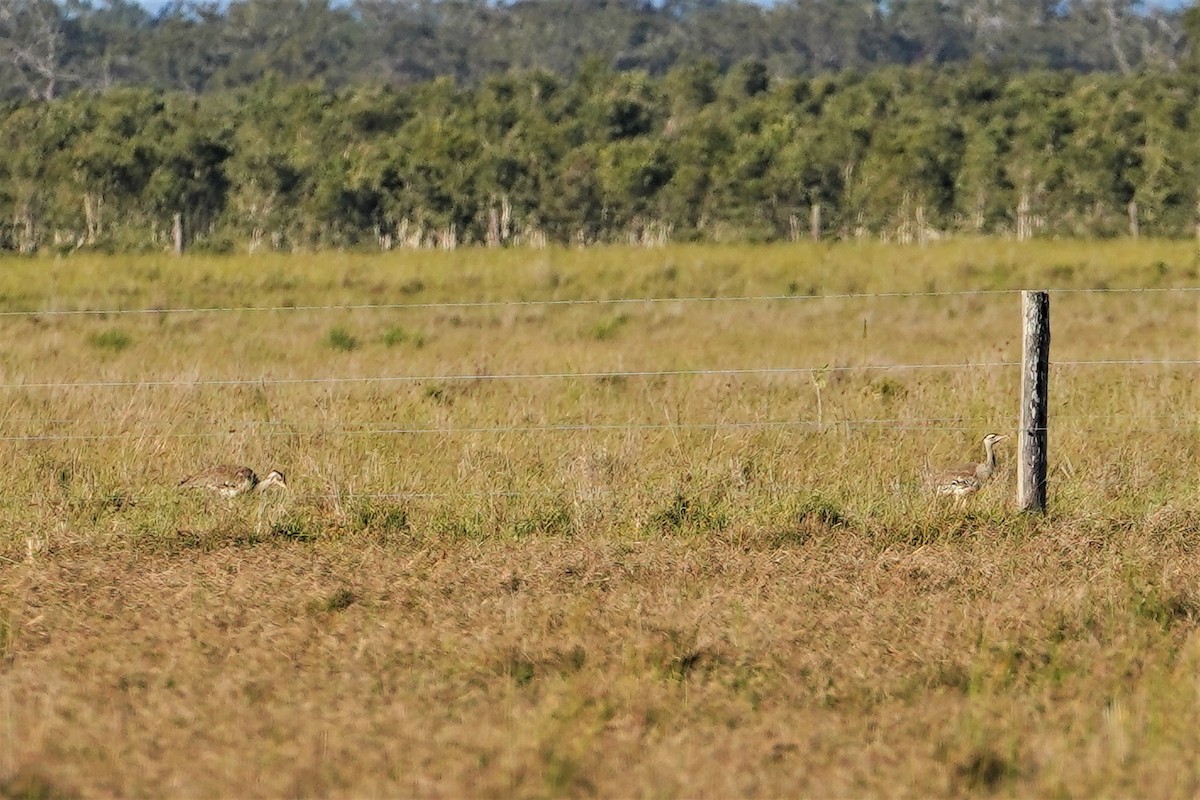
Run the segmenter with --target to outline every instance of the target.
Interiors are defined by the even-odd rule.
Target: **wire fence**
[[[310,439],[355,437],[436,436],[440,437],[523,434],[570,434],[593,433],[761,431],[806,430],[812,432],[854,432],[872,429],[900,432],[975,432],[980,426],[964,421],[953,424],[936,424],[924,422],[885,424],[872,420],[848,419],[834,422],[818,422],[810,420],[789,420],[754,422],[729,421],[698,423],[643,423],[555,425],[474,426],[435,428],[345,428],[260,431],[257,435],[262,438],[293,438]],[[190,432],[161,432],[139,431],[78,433],[49,433],[0,435],[0,442],[15,443],[88,441],[116,441],[145,438],[155,440],[190,440],[221,439],[242,434],[246,431],[222,429]],[[1175,425],[1146,426],[1142,425],[1122,426],[1118,429],[1125,434],[1179,433],[1186,432],[1200,436],[1200,421]],[[1069,426],[1074,433],[1091,433],[1114,430],[1114,425],[1098,426]],[[1055,420],[1054,432],[1061,431],[1061,420]],[[1122,419],[1121,415],[1112,415],[1111,419]],[[1010,421],[1013,427],[1017,424],[1015,419]]]
[[[485,372],[411,375],[330,376],[285,378],[268,377],[216,379],[186,378],[61,382],[0,382],[0,390],[33,389],[164,388],[173,388],[342,384],[453,382],[493,382],[539,380],[605,380],[668,377],[776,375],[816,375],[836,373],[884,371],[955,370],[1020,367],[1020,361],[952,362],[915,364],[879,363],[855,365],[842,365],[733,368],[713,368],[568,372],[490,373]],[[1064,360],[1051,363],[1054,368],[1117,366],[1177,367],[1200,366],[1200,359],[1131,359]]]
[[[0,311],[0,317],[83,316],[102,316],[282,312],[371,311],[380,310],[456,310],[537,307],[572,307],[684,303],[738,303],[919,298],[939,298],[1020,295],[1021,289],[867,292],[815,294],[717,295],[545,299],[527,300],[513,299],[469,301],[442,301],[348,304],[305,304],[225,306],[171,306],[138,308],[24,309]],[[1049,289],[1052,295],[1200,293],[1200,287],[1094,287]]]
[[[75,421],[33,418],[0,420],[0,442],[18,443],[42,441],[106,441],[140,435],[176,439],[220,438],[252,430],[263,436],[426,436],[616,432],[763,430],[853,431],[879,428],[901,431],[967,431],[977,427],[960,418],[933,417],[916,419],[880,418],[834,419],[720,420],[701,422],[550,423],[513,425],[414,426],[384,423],[355,426],[302,426],[257,422],[226,423],[201,431],[160,430],[178,424],[138,422],[132,431],[4,432],[4,428],[16,425],[67,426]],[[1016,370],[1021,364],[1013,359],[923,363],[884,363],[668,369],[520,372],[489,372],[280,377],[274,376],[215,378],[177,376],[134,379],[61,381],[0,380],[0,391],[48,390],[52,391],[178,389],[314,385],[318,386],[479,382],[598,381],[717,376],[731,377],[824,376],[832,374],[910,371]],[[358,304],[16,310],[0,311],[0,317],[101,316],[264,312],[444,309],[448,310],[535,307],[567,307],[648,304],[837,301],[913,298],[943,298],[1020,295],[1017,289],[986,290],[669,297],[639,297]],[[1200,358],[1110,358],[1051,361],[1052,370],[1111,367],[1176,369],[1200,367]],[[1200,299],[1200,287],[1158,287],[1126,288],[1098,287],[1048,290],[1057,295],[1180,293]],[[1193,412],[1193,420],[1184,422],[1177,415],[1139,416],[1140,421],[1173,420],[1177,424],[1124,426],[1128,432],[1200,432],[1200,413]],[[1112,423],[1124,414],[1088,415],[1092,423]],[[1056,422],[1072,417],[1055,414]]]

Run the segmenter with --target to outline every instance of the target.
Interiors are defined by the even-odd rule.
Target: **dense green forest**
[[[1178,43],[1178,68],[1068,70],[995,63],[979,52],[966,62],[877,65],[866,68],[792,72],[767,58],[676,57],[667,68],[625,68],[599,48],[588,58],[582,43],[562,71],[533,66],[415,80],[355,73],[332,80],[334,61],[297,49],[293,64],[321,65],[317,78],[263,65],[245,68],[238,80],[207,78],[202,91],[129,78],[130,85],[8,100],[0,115],[0,249],[30,252],[48,248],[141,249],[171,246],[177,215],[187,247],[376,247],[569,242],[881,237],[908,242],[952,234],[1195,236],[1200,219],[1200,74]],[[198,6],[180,6],[156,18],[136,17],[145,36],[174,24],[200,24]],[[363,3],[335,7],[300,4],[323,17],[361,13]],[[482,14],[515,13],[521,6],[469,6]],[[222,20],[271,3],[230,5]],[[687,14],[728,13],[726,6],[695,6]],[[812,0],[793,9],[856,6]],[[923,4],[890,2],[888,16]],[[287,53],[259,47],[261,58],[283,58]],[[632,5],[589,5],[585,8],[630,11]],[[418,6],[378,3],[411,12]]]
[[[130,0],[3,0],[0,4],[0,98],[21,96],[48,99],[79,89],[102,90],[127,85],[194,93],[247,86],[269,71],[288,81],[319,80],[334,88],[363,83],[409,84],[446,76],[470,85],[507,70],[543,69],[568,78],[592,58],[619,70],[642,70],[659,77],[678,65],[709,57],[723,71],[745,60],[762,61],[771,75],[783,77],[876,66],[962,63],[973,58],[1008,67],[1132,73],[1145,69],[1175,69],[1185,55],[1185,15],[1138,0],[779,0],[770,3],[733,0],[235,0],[226,5],[212,0],[176,0],[155,16]]]

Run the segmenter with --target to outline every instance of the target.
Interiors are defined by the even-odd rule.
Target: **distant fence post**
[[[1022,389],[1018,451],[1018,507],[1023,511],[1045,512],[1047,504],[1047,445],[1049,354],[1050,339],[1049,296],[1046,291],[1023,291],[1022,296],[1023,322]]]
[[[173,243],[173,251],[175,255],[182,255],[184,248],[184,237],[182,215],[180,212],[176,212],[173,217],[172,239]]]

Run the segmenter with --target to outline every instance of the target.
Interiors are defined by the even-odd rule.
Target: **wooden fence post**
[[[180,212],[176,212],[173,217],[172,239],[173,243],[173,251],[175,255],[182,255],[184,248],[184,237],[182,215]]]
[[[1046,291],[1023,291],[1022,295],[1023,325],[1022,388],[1018,453],[1018,507],[1023,511],[1045,512],[1047,504],[1047,445],[1049,354],[1050,341],[1049,296]]]

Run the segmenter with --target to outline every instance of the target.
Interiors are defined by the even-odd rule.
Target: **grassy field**
[[[228,257],[90,257],[0,261],[0,453],[7,473],[0,492],[0,797],[497,797],[960,796],[966,794],[1196,797],[1200,778],[1200,382],[1200,351],[1200,297],[1196,243],[975,241],[906,248],[873,244]],[[1011,446],[995,479],[962,510],[931,500],[924,479],[931,467],[980,457],[983,434],[1016,432],[1021,299],[1020,288],[1062,289],[1052,295],[1051,512],[1043,519],[1016,513]],[[292,491],[228,501],[178,492],[180,477],[222,460],[286,472]]]

